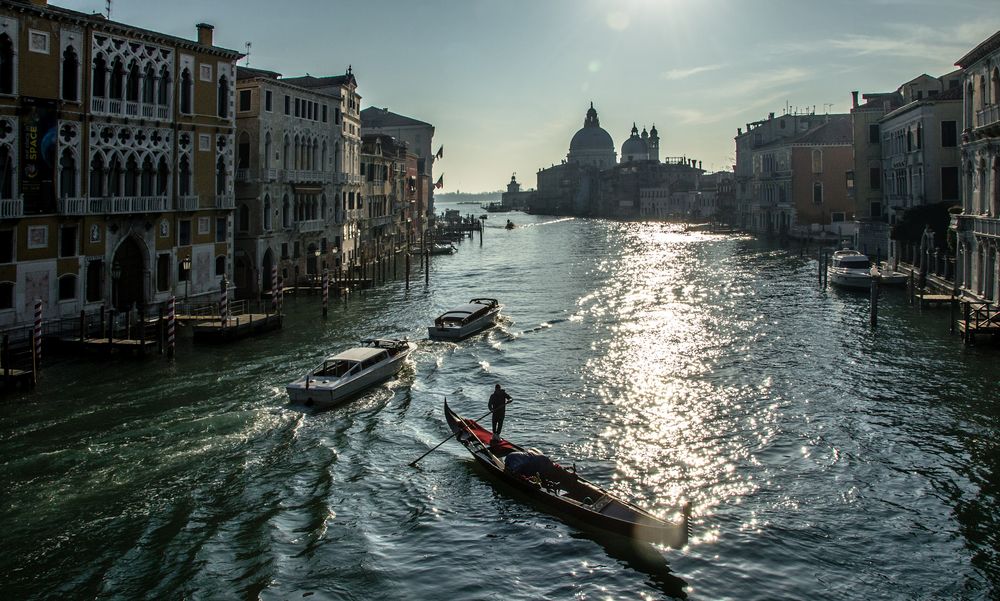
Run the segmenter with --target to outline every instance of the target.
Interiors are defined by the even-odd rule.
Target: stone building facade
[[[962,182],[962,212],[951,220],[957,240],[956,283],[967,296],[995,302],[1000,300],[1000,30],[961,58],[956,64],[964,70],[963,85],[964,96],[963,111],[963,128],[961,136]]]
[[[349,243],[344,254],[344,214],[340,183],[345,174],[339,171],[343,146],[338,118],[339,97],[286,83],[277,73],[240,67],[238,71],[236,158],[237,172],[235,278],[238,294],[256,296],[272,288],[272,267],[277,267],[282,281],[291,284],[318,275],[324,270],[338,270],[353,258],[354,247]]]
[[[185,296],[218,291],[221,279],[231,270],[235,107],[235,63],[240,53],[213,46],[213,26],[200,24],[194,41],[110,21],[102,17],[50,6],[43,0],[28,2],[0,1],[0,324],[29,321],[36,298],[42,301],[45,318],[68,316],[103,306],[151,308],[172,295]]]

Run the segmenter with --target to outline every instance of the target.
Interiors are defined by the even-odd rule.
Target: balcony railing
[[[278,180],[278,169],[274,168],[266,168],[261,171],[266,181],[271,182]]]
[[[306,170],[286,170],[284,174],[285,180],[291,182],[314,182],[331,183],[333,180],[333,173],[329,172]]]
[[[236,171],[235,178],[237,182],[246,182],[250,181],[250,170],[247,168],[237,168]]]
[[[154,103],[147,103],[102,97],[91,96],[91,112],[96,114],[117,115],[132,118],[138,118],[162,120],[169,120],[171,107]]]
[[[973,231],[977,234],[1000,238],[1000,219],[992,218],[975,218],[973,221]]]
[[[0,218],[17,218],[22,217],[24,213],[23,204],[23,200],[19,199],[4,199],[0,201]]]
[[[316,219],[314,220],[309,220],[299,221],[294,224],[295,230],[301,233],[318,232],[323,231],[325,223],[323,219]]]
[[[69,215],[87,215],[88,199],[84,197],[74,198],[67,197],[58,199],[58,210],[60,214]]]
[[[975,117],[975,125],[977,128],[990,126],[1000,123],[1000,104],[994,104],[976,112]]]
[[[169,210],[169,198],[165,196],[126,196],[122,197],[91,198],[87,200],[87,214],[121,214],[144,213],[163,212]]]
[[[215,207],[218,209],[233,209],[235,206],[235,200],[234,195],[230,194],[223,194],[215,196]]]
[[[178,196],[176,200],[176,210],[181,211],[195,211],[199,209],[199,205],[200,203],[198,195],[190,195],[186,196]]]

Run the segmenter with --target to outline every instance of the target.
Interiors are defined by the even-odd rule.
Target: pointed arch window
[[[271,203],[270,200],[269,195],[265,195],[263,206],[263,229],[266,231],[271,231],[272,227]]]
[[[282,218],[282,226],[285,228],[291,228],[291,209],[289,201],[287,194],[283,197]]]
[[[224,195],[227,190],[227,178],[225,160],[223,156],[220,156],[217,161],[216,170],[216,195]]]
[[[129,157],[126,163],[124,187],[124,196],[133,196],[137,195],[139,175],[140,175],[138,162],[134,155]]]
[[[180,196],[191,196],[191,170],[188,157],[186,155],[181,158],[178,171],[179,175],[179,179],[178,183]]]
[[[271,136],[270,132],[266,132],[265,136],[264,149],[264,168],[266,169],[270,168],[271,164],[271,158],[270,158],[272,146]]]
[[[180,112],[186,114],[192,114],[192,100],[193,84],[191,74],[189,69],[185,68],[181,73],[180,98]]]
[[[327,217],[327,199],[324,193],[321,198],[320,214],[320,218],[325,220]]]
[[[327,171],[327,144],[325,140],[322,145],[320,160],[319,171]]]
[[[113,99],[122,99],[124,90],[124,67],[120,58],[116,58],[112,64],[109,91],[109,96]]]
[[[126,100],[132,102],[138,102],[140,98],[141,78],[139,65],[134,61],[129,65],[126,88]]]
[[[251,147],[249,134],[245,131],[240,133],[237,151],[237,169],[250,169],[250,161]]]
[[[67,148],[63,150],[60,159],[60,178],[59,182],[60,192],[60,197],[65,198],[69,198],[76,197],[76,179],[77,173],[76,160],[71,150]]]
[[[241,232],[249,232],[250,228],[250,209],[246,203],[241,203],[239,209],[239,228]]]
[[[220,77],[218,84],[218,116],[222,118],[228,118],[229,94],[229,83],[227,77],[224,75]]]
[[[142,82],[142,102],[146,104],[153,104],[155,101],[156,75],[155,71],[152,65],[148,65],[144,71]]]
[[[63,53],[62,64],[62,98],[67,101],[79,101],[78,81],[79,61],[76,51],[72,46],[68,46]]]
[[[282,165],[283,169],[290,169],[289,164],[290,142],[289,137],[285,134],[283,146],[282,161]]]
[[[160,71],[157,81],[157,92],[156,103],[161,106],[169,106],[170,90],[170,83],[171,85],[170,75],[167,67],[163,66]]]
[[[0,35],[0,93],[5,94],[13,94],[15,89],[14,65],[15,59],[14,45],[8,34],[4,33]]]
[[[145,197],[152,196],[154,193],[156,177],[156,172],[151,158],[147,156],[143,161],[140,179],[140,195]]]
[[[92,160],[89,180],[90,188],[90,196],[98,198],[106,196],[106,185],[107,177],[105,164],[102,156],[97,153]]]
[[[107,63],[102,53],[98,54],[93,61],[92,90],[91,95],[97,97],[107,97]]]
[[[156,185],[156,189],[155,194],[159,196],[169,196],[169,184],[170,174],[166,159],[162,156],[157,164]]]
[[[122,182],[125,172],[120,158],[116,155],[111,159],[108,172],[107,185],[107,196],[116,197],[122,196]]]

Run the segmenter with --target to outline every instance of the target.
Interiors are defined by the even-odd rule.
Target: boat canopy
[[[360,363],[386,353],[386,350],[382,348],[361,347],[349,349],[327,359],[326,361],[335,361],[340,360],[357,362]]]

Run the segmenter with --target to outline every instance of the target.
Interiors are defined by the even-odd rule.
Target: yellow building
[[[235,110],[235,63],[240,53],[214,46],[212,25],[198,24],[196,42],[107,20],[102,17],[51,6],[43,0],[20,1],[0,0],[0,326],[29,321],[37,298],[42,301],[46,320],[104,307],[151,309],[172,295],[189,296],[218,292],[222,276],[231,270]]]

